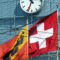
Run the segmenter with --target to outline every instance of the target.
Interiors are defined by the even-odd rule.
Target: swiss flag
[[[40,54],[47,53],[45,52],[51,51],[58,50],[58,22],[57,11],[55,11],[55,12],[51,14],[48,16],[47,16],[40,20],[30,28],[29,33],[29,50],[28,48],[29,55],[30,57],[39,55]]]

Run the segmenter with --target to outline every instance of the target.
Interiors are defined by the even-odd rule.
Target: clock
[[[44,0],[20,0],[20,4],[21,8],[24,12],[28,13],[32,14],[30,13],[35,13],[39,11],[40,11],[41,7],[43,6]]]

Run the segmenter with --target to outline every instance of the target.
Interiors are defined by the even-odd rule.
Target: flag
[[[48,16],[47,16],[40,20],[32,26],[29,30],[29,50],[28,48],[29,52],[29,56],[31,57],[36,56],[40,54],[47,53],[49,51],[54,51],[58,50],[58,22],[57,11],[55,11],[55,12],[51,14]]]
[[[25,29],[23,29],[15,36],[7,42],[6,42],[2,44],[0,44],[0,60],[2,59],[3,60],[28,60],[28,55],[27,50],[28,50],[27,46],[28,34],[28,25],[27,25],[23,28]]]

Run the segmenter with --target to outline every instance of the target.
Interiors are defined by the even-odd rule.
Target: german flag
[[[18,34],[8,41],[2,44],[0,44],[0,60],[28,60],[28,52],[27,54],[28,50],[27,52],[28,48],[27,46],[28,44],[27,45],[28,37],[28,26],[27,24],[24,28],[24,29],[21,30]]]

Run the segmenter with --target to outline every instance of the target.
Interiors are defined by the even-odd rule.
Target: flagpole
[[[32,24],[33,17],[31,15],[31,26]]]
[[[27,32],[27,55],[28,55],[28,32]],[[28,25],[28,21],[29,20],[27,16],[27,20],[26,23]],[[28,56],[28,60],[29,60],[29,56]],[[28,30],[27,31],[28,31]]]
[[[31,27],[32,25],[32,19],[33,21],[32,13],[31,15]],[[32,60],[32,56],[31,59]]]
[[[59,60],[58,57],[58,50],[57,53],[57,60]]]
[[[29,20],[27,16],[27,26],[28,24],[28,20]]]
[[[57,60],[59,60],[59,57],[58,57],[58,50],[57,50]],[[58,17],[58,5],[56,5],[57,6],[57,17]],[[58,48],[59,49],[59,48]]]

